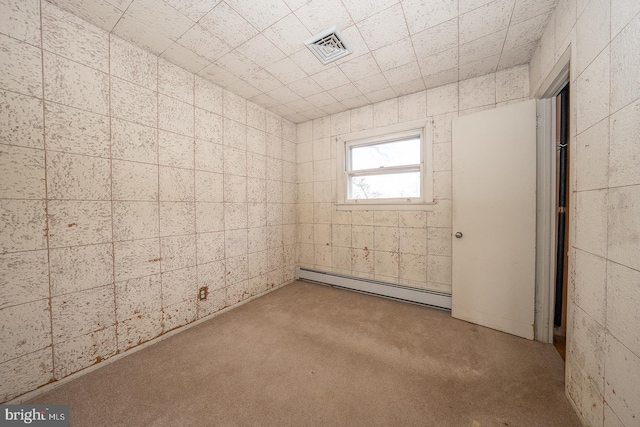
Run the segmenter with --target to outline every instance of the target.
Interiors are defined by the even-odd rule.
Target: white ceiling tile
[[[521,46],[527,46],[538,41],[542,35],[547,25],[550,15],[539,15],[537,17],[511,25],[508,30],[505,42],[505,49],[516,49]]]
[[[352,98],[342,101],[342,104],[346,106],[349,109],[353,109],[358,108],[371,103],[364,95],[360,95],[360,96]]]
[[[383,73],[390,85],[393,86],[399,85],[413,80],[420,79],[422,76],[419,68],[417,62],[412,62],[390,70],[388,70]]]
[[[264,36],[266,37],[286,54],[290,55],[302,49],[306,48],[304,42],[312,36],[312,35],[294,14],[289,14],[275,24],[263,31]]]
[[[165,59],[193,73],[197,73],[198,72],[210,64],[211,62],[188,49],[174,42],[170,47],[165,50],[160,57]]]
[[[294,11],[309,2],[311,0],[284,0],[291,10]]]
[[[337,100],[326,92],[321,92],[306,98],[310,103],[317,107],[322,107],[326,105],[332,104],[337,102]]]
[[[113,33],[125,40],[153,53],[158,55],[167,49],[174,41],[157,31],[148,27],[130,16],[124,15],[113,29]]]
[[[297,113],[297,111],[283,104],[281,104],[270,108],[269,110],[280,116],[285,116],[295,114]]]
[[[274,106],[280,104],[279,102],[268,95],[266,94],[261,94],[251,98],[251,101],[265,108],[269,108]]]
[[[513,10],[515,0],[496,0],[472,11],[460,16],[459,31],[460,43],[466,43],[475,39],[491,34],[508,27]]]
[[[167,36],[175,41],[194,24],[194,22],[172,7],[162,1],[152,0],[134,0],[127,10],[126,15],[138,20],[147,26]]]
[[[246,99],[250,99],[262,93],[259,89],[256,88],[242,80],[238,79],[238,80],[227,87],[226,89],[231,92],[241,97]]]
[[[256,72],[260,69],[260,66],[254,63],[236,50],[234,50],[220,58],[216,62],[220,67],[233,74],[241,78],[246,77]]]
[[[307,110],[300,112],[300,113],[304,115],[310,120],[322,117],[327,116],[327,112],[326,114],[322,109],[315,107],[313,109]]]
[[[453,19],[419,33],[415,34],[411,37],[415,51],[418,58],[432,55],[457,47],[458,43],[458,19]]]
[[[309,75],[315,74],[324,70],[335,67],[335,64],[323,65],[313,54],[309,49],[306,48],[301,50],[290,56],[291,59]]]
[[[366,1],[358,0],[341,0],[347,9],[354,21],[358,22],[375,14],[399,2],[399,0],[370,0]]]
[[[402,6],[405,14],[408,27],[411,34],[417,33],[457,17],[458,15],[458,0],[402,0]]]
[[[536,47],[536,43],[532,43],[527,46],[519,46],[518,48],[504,49],[501,55],[497,70],[502,70],[524,64],[528,63],[533,54]]]
[[[399,3],[396,5],[384,10],[357,24],[357,26],[365,42],[370,49],[374,50],[409,36],[402,8]]]
[[[282,83],[272,75],[265,69],[262,69],[258,71],[245,78],[245,80],[250,84],[263,92],[267,92],[276,88],[282,86]]]
[[[420,78],[415,80],[410,81],[397,85],[391,87],[398,96],[402,96],[414,93],[419,92],[425,89],[425,85],[423,80],[424,79]]]
[[[405,38],[372,52],[373,55],[380,68],[384,71],[412,62],[416,60],[413,45],[410,38]]]
[[[126,7],[124,8],[119,8],[109,2],[102,0],[96,0],[88,2],[84,0],[49,0],[54,4],[103,29],[108,32],[112,31],[114,27],[122,16]]]
[[[500,58],[500,54],[488,57],[486,57],[478,61],[470,62],[465,64],[461,64],[459,68],[459,79],[464,80],[476,77],[485,75],[489,73],[495,72]]]
[[[398,96],[396,94],[391,87],[388,87],[374,92],[372,92],[364,95],[370,102],[375,103],[387,100]]]
[[[306,109],[309,109],[315,107],[307,100],[302,98],[297,100],[296,100],[286,104],[287,106],[297,112],[298,111],[302,111]]]
[[[239,0],[226,0],[228,4],[254,26],[261,31],[270,26],[285,16],[290,13],[290,9],[283,0],[262,0],[257,3],[253,1]]]
[[[458,81],[458,69],[456,68],[454,69],[446,70],[435,74],[424,76],[423,80],[426,88],[428,89],[437,87],[441,86]]]
[[[286,119],[296,124],[304,122],[309,120],[309,117],[299,113],[293,113],[295,114],[288,115],[284,117]]]
[[[262,0],[255,2],[243,0],[47,0],[113,33],[128,41],[241,96],[252,100],[264,108],[276,108],[281,114],[296,120],[318,117],[344,109],[357,107],[395,95],[402,95],[453,82],[457,79],[528,62],[557,0]],[[335,24],[355,52],[328,65],[323,65],[304,45],[304,40]]]
[[[347,77],[340,69],[336,67],[332,67],[311,76],[313,80],[321,86],[324,90],[328,90],[349,83],[349,79]]]
[[[340,112],[345,111],[346,107],[341,103],[337,102],[332,104],[326,105],[320,108],[324,111],[324,112],[328,114],[332,114]]]
[[[106,0],[106,2],[123,11],[125,11],[129,6],[133,0]]]
[[[338,66],[351,81],[360,80],[364,78],[381,72],[380,68],[371,54],[367,54],[346,62],[345,62]]]
[[[558,0],[516,0],[515,6],[511,20],[512,24],[532,18],[538,15],[544,15],[550,13],[554,10]]]
[[[462,14],[471,11],[480,7],[495,0],[459,0],[459,13]]]
[[[258,31],[235,11],[223,1],[219,4],[199,21],[199,24],[212,33],[223,40],[232,47],[236,47],[258,34]]]
[[[370,52],[369,48],[364,41],[360,32],[356,26],[353,25],[340,31],[342,36],[350,46],[353,51],[351,54],[336,61],[336,64],[341,64],[339,63],[345,62],[359,56]]]
[[[208,31],[198,24],[196,24],[180,37],[176,42],[184,47],[196,53],[200,56],[210,61],[214,61],[232,50],[232,48],[223,41]]]
[[[312,0],[298,9],[294,13],[307,28],[314,35],[332,26],[336,26],[340,29],[345,28],[353,24],[352,19],[340,0]]]
[[[289,58],[285,58],[281,60],[270,65],[266,67],[267,72],[268,71],[281,82],[286,85],[301,79],[307,77],[307,74],[300,68]]]
[[[459,51],[460,63],[461,65],[481,60],[481,59],[496,55],[499,55],[503,48],[507,33],[507,29],[500,31],[464,44],[460,44]]]
[[[267,91],[267,95],[279,102],[285,104],[296,100],[301,98],[297,94],[287,87],[283,86],[268,92]]]
[[[210,64],[199,72],[198,71],[198,75],[224,88],[226,88],[231,85],[239,81],[241,82],[242,80],[233,74],[221,68],[215,64]]]
[[[306,77],[302,79],[292,83],[287,86],[300,96],[304,98],[305,97],[313,95],[323,91],[322,87],[316,83],[311,77]]]
[[[257,35],[237,48],[237,51],[243,54],[254,62],[262,67],[266,67],[285,57],[285,54],[266,38],[262,35]]]
[[[176,9],[192,20],[197,22],[199,20],[216,6],[222,0],[163,0],[168,4]]]
[[[354,82],[355,85],[364,95],[389,87],[389,85],[386,79],[382,73],[365,78],[359,81]]]
[[[458,48],[454,48],[425,58],[419,58],[419,65],[423,76],[434,74],[454,68],[457,68],[458,64]]]
[[[328,93],[336,99],[336,100],[341,101],[359,96],[363,94],[351,83],[329,90]]]

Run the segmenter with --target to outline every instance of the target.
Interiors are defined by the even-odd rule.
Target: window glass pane
[[[395,198],[415,198],[420,197],[420,171],[413,172],[359,176],[349,176],[349,199],[372,199]]]
[[[420,151],[420,137],[411,137],[413,138],[398,141],[388,142],[372,145],[352,147],[350,152],[351,162],[351,170],[359,170],[393,166],[412,165],[419,164],[421,160]]]

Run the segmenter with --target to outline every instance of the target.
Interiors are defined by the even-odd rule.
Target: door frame
[[[555,97],[570,80],[571,66],[570,68],[571,46],[568,46],[533,97],[537,100],[537,189],[536,236],[536,297],[535,320],[535,340],[545,343],[553,343],[553,317],[555,301],[555,277],[557,224],[556,223],[556,143],[555,139],[556,131],[556,110]],[[567,224],[569,234],[571,229]],[[569,265],[571,260],[569,256]]]

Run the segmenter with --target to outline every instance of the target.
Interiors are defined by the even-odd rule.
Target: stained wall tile
[[[53,348],[55,368],[54,374],[56,379],[60,379],[84,368],[100,362],[116,354],[117,349],[116,342],[116,331],[114,325],[85,335],[73,338],[67,341],[57,343]]]
[[[115,312],[114,289],[112,285],[51,298],[53,334],[54,345],[111,326],[115,324]]]

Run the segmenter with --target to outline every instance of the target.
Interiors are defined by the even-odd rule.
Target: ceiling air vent
[[[327,64],[352,53],[353,51],[348,43],[343,38],[338,30],[334,26],[318,34],[305,42],[307,46],[323,64]]]

